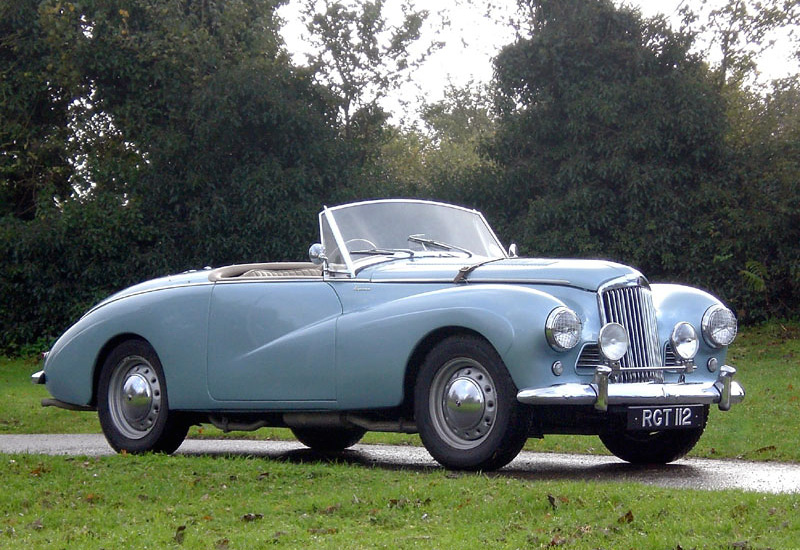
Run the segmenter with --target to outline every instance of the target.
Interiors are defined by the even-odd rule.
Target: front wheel
[[[600,439],[609,451],[620,459],[636,464],[665,464],[679,459],[686,455],[696,445],[703,433],[705,425],[697,428],[676,430],[667,430],[652,432],[627,431],[623,429],[617,429],[600,434]],[[706,419],[708,413],[706,409]]]
[[[97,408],[101,427],[108,442],[117,452],[140,453],[149,451],[171,453],[177,449],[185,439],[189,426],[180,416],[170,410],[165,379],[160,361],[152,347],[142,340],[128,340],[115,348],[105,360],[99,379]]]
[[[469,470],[495,470],[507,464],[517,456],[528,436],[528,415],[516,398],[517,390],[501,359],[496,352],[485,340],[470,336],[453,336],[441,342],[428,355],[419,373],[415,390],[415,416],[420,436],[425,447],[436,460],[447,468]]]

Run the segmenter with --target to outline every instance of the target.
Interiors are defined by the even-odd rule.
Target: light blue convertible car
[[[252,430],[267,426],[289,427],[302,443],[321,451],[338,451],[357,443],[367,430],[418,433],[431,455],[447,468],[475,470],[497,469],[514,460],[527,438],[553,434],[595,434],[615,456],[635,463],[664,463],[683,457],[702,436],[711,404],[725,411],[745,397],[732,366],[726,365],[726,350],[738,331],[735,315],[716,298],[700,290],[672,284],[651,284],[635,269],[609,261],[517,258],[513,248],[507,253],[479,211],[440,203],[414,200],[378,200],[325,208],[319,216],[321,243],[310,246],[310,262],[247,264],[195,271],[145,282],[113,295],[90,310],[57,341],[32,381],[45,384],[52,397],[42,404],[80,410],[97,410],[108,443],[119,452],[175,451],[192,424],[210,422],[224,430]]]

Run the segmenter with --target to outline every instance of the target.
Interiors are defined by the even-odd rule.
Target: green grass
[[[302,453],[281,460],[241,457],[122,455],[101,458],[0,455],[3,489],[0,493],[0,548],[79,548],[201,548],[205,549],[296,548],[553,548],[588,549],[611,548],[680,548],[737,549],[796,548],[800,537],[800,496],[662,489],[627,483],[583,483],[517,479],[508,475],[453,474],[440,469],[396,470],[341,463],[303,463]]]
[[[691,456],[715,458],[742,458],[750,460],[800,461],[800,364],[800,323],[773,323],[748,328],[741,333],[730,350],[728,362],[738,368],[737,379],[745,386],[747,393],[745,401],[726,413],[712,407],[708,428]],[[39,366],[32,360],[0,358],[0,433],[87,433],[100,432],[95,413],[81,413],[52,408],[40,408],[40,399],[49,396],[43,387],[30,385],[29,376]],[[530,439],[525,449],[549,452],[569,452],[605,454],[605,449],[595,436],[547,436],[542,440]],[[192,429],[189,437],[218,437],[292,439],[289,430],[273,429],[225,434],[209,425]],[[364,443],[386,443],[420,445],[419,438],[414,435],[368,433]]]

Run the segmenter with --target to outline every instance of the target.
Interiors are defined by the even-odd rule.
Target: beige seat
[[[243,278],[322,278],[322,267],[309,262],[275,262],[271,263],[230,265],[212,270],[209,274],[209,280],[213,282]]]

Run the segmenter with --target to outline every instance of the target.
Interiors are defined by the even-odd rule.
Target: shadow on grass
[[[706,476],[703,469],[684,463],[640,465],[626,463],[610,457],[595,457],[589,460],[582,458],[569,458],[565,455],[554,455],[538,454],[533,458],[523,454],[509,465],[495,472],[469,472],[447,471],[447,476],[485,475],[490,477],[509,478],[530,481],[592,481],[654,483],[679,487],[690,487]],[[400,451],[371,449],[364,451],[353,449],[338,452],[324,453],[305,448],[279,451],[266,449],[262,452],[204,452],[184,451],[180,453],[192,456],[247,457],[260,458],[295,464],[337,464],[397,471],[433,472],[446,470],[436,462],[422,449],[412,449],[409,457],[409,449],[404,447]]]

